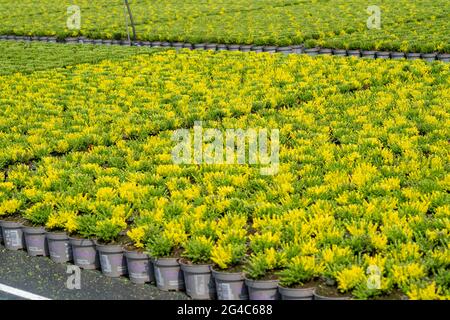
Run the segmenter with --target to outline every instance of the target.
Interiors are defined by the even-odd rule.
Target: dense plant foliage
[[[135,245],[158,257],[178,254],[196,263],[212,262],[221,270],[243,265],[249,277],[259,279],[271,274],[279,276],[288,287],[320,277],[335,281],[340,291],[365,298],[399,289],[413,298],[448,298],[450,201],[449,192],[449,65],[442,62],[365,60],[350,58],[271,55],[265,53],[161,51],[113,59],[115,49],[111,47],[111,59],[27,73],[3,74],[0,78],[0,217],[20,215],[37,224],[111,242],[126,233]],[[191,128],[196,120],[202,120],[204,128],[278,128],[280,132],[280,170],[276,176],[262,176],[255,165],[174,165],[171,156],[173,131],[179,128]],[[367,290],[368,269],[374,266],[380,271],[381,287],[377,290]]]
[[[268,44],[287,45],[304,43],[308,46],[427,52],[432,51],[450,52],[450,44],[449,25],[450,7],[447,0],[396,1],[382,0],[375,2],[381,12],[381,29],[367,29],[367,22],[369,15],[366,8],[371,4],[363,0],[304,1],[294,0],[218,0],[214,1],[182,0],[138,0],[130,2],[136,22],[137,35],[140,40],[155,40],[197,42],[212,42],[250,44]],[[50,35],[62,37],[82,35],[94,38],[126,38],[126,31],[122,0],[109,1],[105,0],[54,1],[46,0],[37,1],[29,0],[16,1],[12,0],[0,0],[0,34],[35,35]],[[81,30],[68,30],[66,24],[67,16],[67,7],[73,3],[81,7]]]

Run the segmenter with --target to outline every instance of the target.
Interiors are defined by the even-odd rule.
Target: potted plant
[[[187,239],[183,224],[175,220],[173,220],[164,224],[158,233],[155,232],[149,239],[147,243],[147,249],[150,256],[154,258],[154,264],[155,276],[158,289],[165,291],[178,291],[186,289],[183,275],[179,261],[181,248],[180,250],[181,243],[184,243]]]
[[[199,236],[194,236],[189,239],[184,246],[183,258],[179,260],[183,272],[186,289],[186,293],[193,299],[203,300],[214,299],[216,295],[216,290],[214,280],[211,271],[211,252],[214,245],[213,240],[203,235]]]
[[[73,260],[72,248],[70,244],[69,237],[66,231],[73,232],[78,228],[75,222],[76,218],[76,211],[64,210],[64,209],[58,212],[50,214],[46,226],[47,231],[46,235],[50,259],[57,263],[66,263]]]
[[[313,299],[316,282],[315,283],[316,278],[320,275],[324,267],[317,263],[315,256],[296,256],[288,263],[286,268],[277,274],[280,276],[279,290],[282,300],[311,300]]]
[[[27,220],[26,224],[23,228],[24,235],[27,251],[30,256],[48,256],[48,248],[46,236],[46,230],[42,226],[46,224],[54,206],[50,203],[41,202],[34,205],[30,208],[26,210],[24,216]]]
[[[127,226],[126,221],[125,223],[126,216],[118,217],[114,217],[98,221],[96,225],[96,235],[97,237],[96,246],[99,256],[101,269],[103,274],[109,277],[119,277],[127,273],[127,266],[123,248],[118,239],[122,232]],[[121,206],[115,208],[115,211],[121,211],[126,210]]]
[[[133,247],[129,246],[126,247],[124,253],[127,263],[128,274],[131,282],[138,284],[151,283],[155,282],[154,270],[153,263],[150,258],[149,255],[142,251],[144,247],[144,242],[152,228],[145,226],[136,226],[132,228],[127,232],[127,236],[133,241]]]
[[[215,264],[215,266],[212,270],[216,285],[218,300],[248,300],[248,290],[245,284],[245,278],[241,262],[245,256],[246,250],[245,242],[239,241],[224,243],[218,243],[212,250],[212,260]]]
[[[2,220],[0,220],[0,225],[2,232],[2,236],[5,247],[9,250],[19,250],[25,247],[22,228],[22,224],[23,220],[19,217],[14,216],[19,210],[22,206],[22,202],[17,199],[4,199],[0,204],[0,217],[2,217]]]
[[[275,272],[282,267],[284,263],[284,256],[274,248],[267,248],[263,251],[252,254],[245,268],[246,277],[245,282],[248,288],[250,300],[275,300],[279,299],[278,285],[279,280]]]
[[[350,296],[339,291],[337,285],[337,276],[341,271],[350,266],[353,258],[352,250],[348,246],[342,247],[334,245],[321,251],[321,259],[324,266],[322,276],[314,291],[314,300],[346,300],[350,299]]]
[[[85,214],[77,216],[76,221],[78,227],[76,235],[72,235],[69,239],[72,250],[74,263],[81,268],[86,269],[98,269],[100,265],[99,261],[99,257],[98,253],[96,249],[96,244],[94,240],[88,239],[95,236],[96,230],[97,219],[94,215],[90,214]]]

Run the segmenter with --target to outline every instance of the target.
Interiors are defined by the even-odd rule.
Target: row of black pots
[[[63,42],[70,44],[75,44],[79,43],[88,44],[117,45],[128,45],[132,44],[136,46],[161,47],[180,49],[203,50],[223,51],[262,52],[292,54],[307,54],[311,56],[321,55],[350,56],[372,59],[406,59],[411,60],[422,59],[428,61],[432,61],[437,60],[445,62],[450,62],[450,54],[444,53],[410,53],[381,51],[359,50],[330,49],[326,48],[309,48],[305,49],[303,45],[285,46],[280,47],[276,46],[262,46],[229,44],[217,44],[205,43],[195,44],[179,42],[141,41],[133,42],[126,40],[113,40],[91,39],[82,37],[76,38],[66,38]],[[0,40],[4,39],[11,40],[57,42],[55,37],[0,36]]]
[[[228,300],[274,300],[278,299],[293,300],[332,299],[318,295],[313,288],[301,289],[293,289],[281,287],[277,280],[253,280],[246,278],[242,272],[223,272],[215,270],[209,265],[202,265],[188,264],[178,258],[150,258],[147,254],[136,251],[125,250],[119,245],[102,245],[93,240],[72,238],[63,232],[47,232],[43,227],[26,227],[20,223],[0,220],[0,239],[8,250],[15,250],[26,249],[30,256],[49,256],[55,263],[67,263],[71,262],[83,269],[101,269],[103,274],[110,277],[117,277],[128,275],[131,281],[136,284],[155,283],[161,291],[185,291],[192,299],[207,300],[211,299]]]

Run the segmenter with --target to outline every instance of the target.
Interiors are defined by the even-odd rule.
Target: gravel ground
[[[71,290],[66,287],[67,278],[71,275],[66,273],[67,269],[67,265],[53,263],[49,258],[41,257],[29,257],[25,251],[9,251],[0,245],[0,284],[6,285],[52,299],[61,300],[156,300],[184,300],[189,298],[184,293],[168,292],[163,292],[159,290],[153,285],[138,285],[131,283],[126,277],[116,278],[109,278],[102,275],[100,271],[81,270],[81,290]],[[18,298],[0,291],[0,300],[12,300]]]

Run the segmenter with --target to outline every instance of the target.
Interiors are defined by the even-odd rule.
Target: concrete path
[[[66,288],[68,277],[72,275],[67,273],[67,264],[57,264],[45,257],[29,257],[25,251],[9,251],[0,245],[0,300],[11,300],[40,298],[46,298],[54,300],[107,300],[184,300],[189,298],[184,293],[162,292],[153,285],[148,284],[142,285],[136,285],[132,283],[125,277],[114,279],[105,276],[99,271],[81,270],[81,289],[71,289]]]

